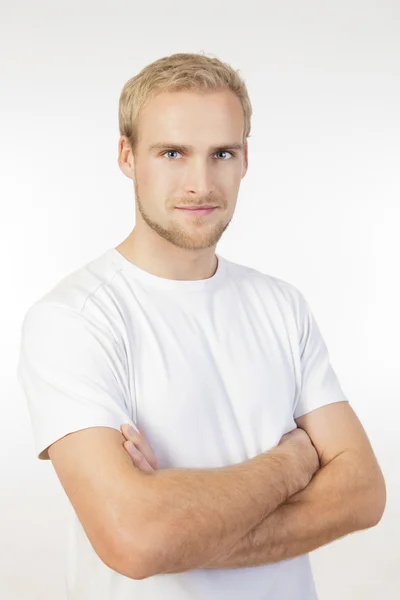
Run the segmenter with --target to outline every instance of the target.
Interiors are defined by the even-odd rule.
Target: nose
[[[185,193],[195,193],[201,196],[208,196],[213,190],[211,179],[211,174],[208,166],[205,161],[199,158],[190,160],[185,171],[183,187]]]

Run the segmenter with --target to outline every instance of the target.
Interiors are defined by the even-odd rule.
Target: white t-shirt
[[[112,248],[69,275],[30,307],[23,322],[18,370],[18,379],[26,395],[32,426],[36,455],[41,459],[48,459],[47,447],[68,433],[94,426],[108,426],[119,430],[123,423],[139,424],[153,449],[160,467],[213,468],[242,462],[277,445],[282,435],[296,427],[295,418],[324,405],[347,400],[331,365],[326,345],[307,302],[295,286],[278,278],[228,260],[217,254],[218,268],[213,276],[204,280],[172,280],[156,276],[132,264],[116,248]],[[268,600],[317,600],[308,554],[284,561],[255,567],[220,569],[195,569],[175,574],[162,574],[139,580],[130,579],[114,571],[104,564],[93,549],[70,503],[66,573],[68,600]]]

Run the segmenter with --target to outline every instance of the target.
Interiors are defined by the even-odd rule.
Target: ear
[[[118,164],[122,172],[129,178],[133,180],[134,178],[134,159],[131,147],[128,138],[125,136],[120,136],[118,143]]]

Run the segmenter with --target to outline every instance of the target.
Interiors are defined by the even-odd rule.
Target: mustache
[[[204,206],[209,206],[222,207],[223,203],[214,198],[209,198],[211,199],[205,199],[204,201],[200,202],[192,199],[184,200],[182,199],[174,204],[174,206],[178,206],[183,208],[187,206],[196,207],[200,208]]]

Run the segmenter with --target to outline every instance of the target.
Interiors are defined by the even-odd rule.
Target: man
[[[118,160],[122,172],[135,183],[136,225],[124,241],[64,279],[31,307],[24,319],[18,375],[28,400],[38,458],[50,459],[70,501],[71,511],[67,580],[69,600],[243,599],[316,600],[308,552],[346,534],[378,524],[386,502],[384,481],[367,436],[342,390],[329,360],[328,351],[307,301],[295,285],[228,260],[215,253],[217,243],[233,217],[240,184],[247,170],[251,107],[244,83],[233,69],[221,61],[194,54],[177,54],[152,63],[125,85],[120,98],[120,134]]]

